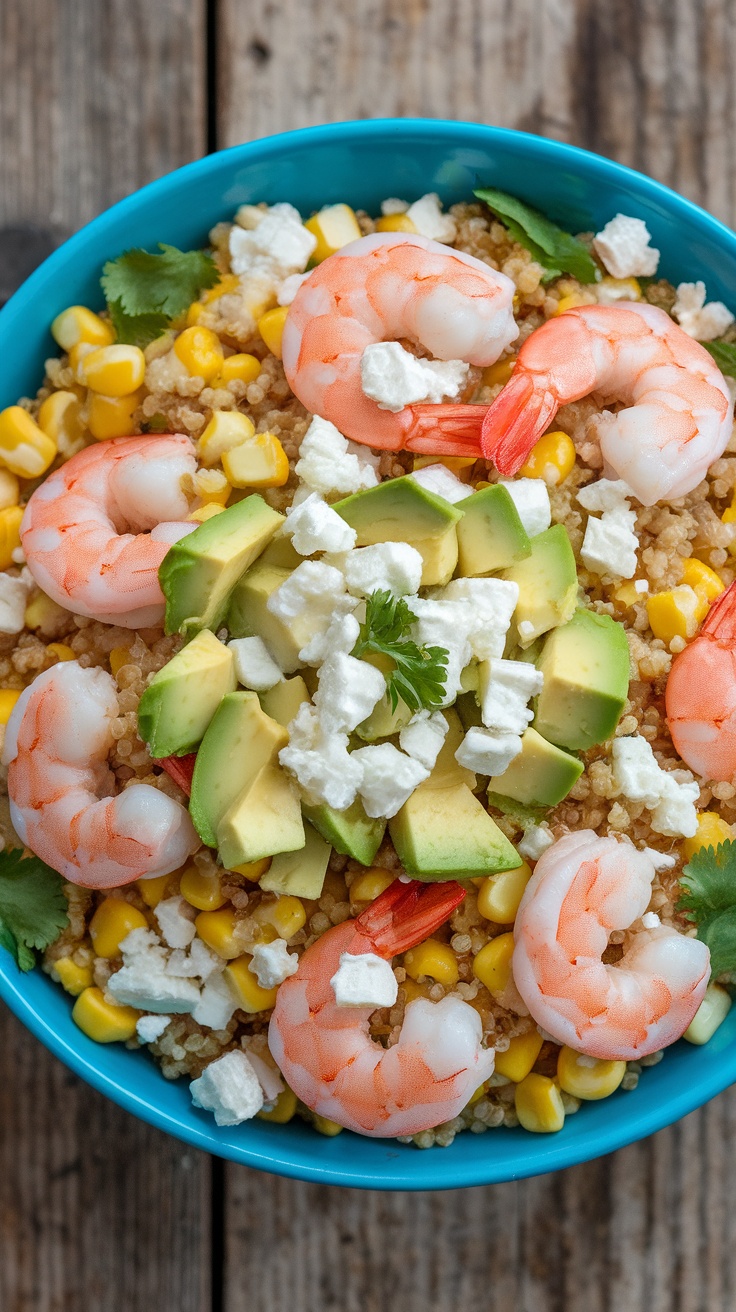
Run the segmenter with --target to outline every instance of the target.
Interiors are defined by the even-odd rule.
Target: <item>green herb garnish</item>
[[[393,712],[401,699],[412,712],[421,708],[432,709],[441,705],[444,698],[447,673],[448,651],[440,646],[420,646],[407,636],[416,618],[405,599],[395,596],[388,591],[376,591],[366,599],[366,618],[352,654],[358,658],[370,653],[386,655],[394,662],[394,668],[386,675],[387,693]]]
[[[140,249],[132,249],[105,264],[101,281],[118,341],[134,344],[142,348],[159,336],[199,295],[202,290],[212,287],[220,276],[213,259],[207,252],[199,250],[183,252],[170,245],[159,243],[161,254],[153,254]]]
[[[697,937],[709,947],[711,955],[711,972],[713,977],[736,970],[736,843],[729,840],[715,848],[711,846],[695,853],[686,866],[681,879],[683,893],[677,907],[697,928]]]
[[[598,280],[599,272],[596,263],[584,244],[575,237],[558,226],[537,210],[518,199],[494,188],[483,188],[474,191],[474,195],[485,202],[508,229],[513,238],[526,248],[537,262],[547,270],[544,281],[548,281],[564,272],[569,273],[583,283],[592,283]]]
[[[714,359],[723,373],[736,379],[736,342],[713,341],[701,343]]]
[[[53,942],[68,923],[67,904],[63,891],[63,881],[61,876],[36,856],[23,857],[21,848],[0,852],[0,944],[9,951],[22,971],[28,971],[36,964],[33,949],[43,950]]]

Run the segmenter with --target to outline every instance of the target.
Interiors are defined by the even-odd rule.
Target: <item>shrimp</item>
[[[697,636],[674,660],[666,683],[665,704],[669,728],[677,753],[693,771],[711,781],[732,781],[736,776],[736,583],[732,583],[714,602]]]
[[[21,526],[21,541],[29,569],[38,585],[62,607],[88,617],[132,629],[162,624],[165,604],[157,571],[171,544],[197,527],[185,521],[190,509],[180,483],[183,475],[196,473],[194,446],[184,435],[120,437],[98,443],[78,452],[39,486],[29,500]]]
[[[283,364],[291,389],[308,410],[333,423],[345,435],[360,443],[387,450],[422,449],[423,437],[441,428],[441,407],[431,406],[429,426],[408,407],[396,414],[382,409],[362,392],[360,363],[365,346],[385,340],[411,339],[441,360],[458,359],[481,367],[493,364],[519,333],[512,312],[514,283],[506,276],[473,257],[415,234],[374,234],[352,242],[322,262],[301,286],[290,308],[283,333]],[[448,432],[454,433],[454,415],[448,415]]]
[[[602,962],[611,930],[626,930],[647,911],[655,868],[650,856],[635,849],[629,841],[598,837],[592,830],[582,830],[559,839],[540,858],[525,891],[514,926],[513,977],[534,1020],[558,1042],[586,1055],[607,1060],[630,1060],[653,1053],[678,1039],[692,1020],[704,996],[710,973],[710,952],[705,944],[661,924],[631,931],[625,938],[622,957],[615,965]]]
[[[184,806],[151,785],[135,783],[113,797],[115,780],[105,761],[113,745],[112,721],[118,714],[117,694],[110,674],[99,668],[84,668],[69,660],[41,673],[19,697],[6,728],[2,759],[7,768],[11,820],[22,843],[72,883],[92,888],[115,888],[139,879],[164,875],[179,868],[201,844]]]
[[[330,981],[339,966],[341,954],[375,953],[387,960],[417,944],[445,921],[465,895],[456,882],[431,885],[397,879],[360,916],[327,930],[301,957],[297,972],[280,986],[269,1030],[269,1048],[291,1088],[310,1109],[370,1138],[410,1135],[443,1123],[459,1113],[476,1090],[493,1072],[495,1052],[481,1047],[482,1028],[479,1014],[464,1001],[449,995],[436,1004],[420,997],[408,1004],[398,1043],[386,1049],[370,1038],[368,1021],[373,1007],[337,1007]]]

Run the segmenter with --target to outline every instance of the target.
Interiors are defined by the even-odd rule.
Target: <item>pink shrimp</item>
[[[269,1030],[269,1048],[291,1088],[312,1110],[358,1133],[374,1137],[411,1135],[445,1122],[459,1113],[479,1086],[493,1073],[494,1051],[481,1048],[482,1029],[479,1014],[464,1001],[449,995],[436,1004],[420,997],[407,1006],[399,1041],[387,1050],[370,1038],[368,1024],[372,1007],[338,1007],[330,981],[339,967],[341,954],[376,954],[387,960],[422,941],[447,918],[465,895],[455,882],[431,885],[397,880],[358,917],[327,930],[302,956],[297,972],[280,986]]]
[[[193,443],[184,435],[123,437],[96,443],[73,456],[38,487],[28,502],[21,527],[21,539],[28,566],[37,584],[60,605],[75,613],[131,629],[162,624],[165,601],[158,581],[158,569],[171,544],[197,527],[185,521],[190,509],[181,486],[181,476],[197,472]]]
[[[675,658],[667,680],[665,701],[669,728],[677,753],[694,772],[711,781],[730,781],[736,778],[736,583],[732,583],[714,602],[696,638]]]
[[[288,382],[297,398],[313,413],[334,423],[349,438],[376,448],[423,450],[423,440],[434,440],[443,433],[442,411],[446,408],[431,406],[428,426],[409,406],[396,414],[382,409],[362,392],[360,360],[367,345],[387,340],[411,339],[442,360],[459,359],[481,367],[494,363],[519,333],[512,314],[514,286],[510,279],[473,257],[417,235],[398,233],[370,235],[349,244],[322,262],[301,286],[289,310],[283,334],[283,362]],[[463,453],[452,439],[457,423],[448,406],[447,428],[453,451]]]
[[[179,868],[200,844],[184,806],[149,784],[133,784],[114,797],[115,780],[106,762],[113,745],[112,722],[118,715],[117,695],[112,677],[100,668],[85,668],[69,660],[41,673],[19,698],[7,724],[3,748],[3,764],[7,765],[11,820],[22,842],[72,883],[93,888],[118,887],[140,878],[161,876]]]
[[[676,1041],[690,1024],[704,996],[710,973],[710,952],[705,944],[657,922],[650,927],[629,928],[644,915],[650,900],[655,868],[650,856],[626,841],[599,837],[588,829],[559,838],[540,858],[525,891],[514,926],[513,977],[534,1021],[556,1040],[584,1054],[607,1060],[629,1060],[648,1055]],[[620,961],[607,965],[602,960],[612,931],[629,930]]]

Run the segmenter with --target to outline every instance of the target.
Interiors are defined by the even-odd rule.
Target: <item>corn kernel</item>
[[[199,301],[195,301],[190,304],[187,310],[184,326],[188,328],[198,326],[201,320],[206,308],[203,302]]]
[[[214,382],[213,386],[224,386],[233,381],[239,381],[245,384],[249,384],[257,379],[261,371],[261,363],[259,359],[251,354],[239,353],[226,358],[223,363],[220,373]]]
[[[729,507],[728,507],[721,517],[722,522],[726,524],[736,522],[736,504],[733,504]]]
[[[317,264],[346,245],[362,236],[354,211],[348,205],[340,203],[325,207],[306,221],[304,225],[318,240],[311,259]]]
[[[256,975],[250,970],[251,956],[246,954],[232,960],[223,973],[235,995],[240,1009],[250,1014],[254,1014],[271,1009],[276,1004],[277,989],[264,989],[259,985]],[[219,915],[219,912],[205,914]]]
[[[137,390],[126,396],[108,396],[95,392],[90,392],[88,403],[88,428],[95,440],[105,440],[117,437],[131,435],[135,427],[133,417],[142,400],[142,390]]]
[[[43,431],[27,412],[17,405],[13,405],[0,412],[0,461],[13,473],[22,478],[36,478],[45,473],[55,458],[57,451],[56,445]]]
[[[93,980],[92,966],[78,966],[71,957],[65,957],[53,962],[53,969],[66,992],[75,997],[79,996],[84,989],[92,986]]]
[[[521,1126],[528,1131],[539,1133],[552,1133],[561,1130],[564,1124],[565,1113],[559,1088],[554,1081],[542,1075],[531,1073],[515,1087],[515,1107]]]
[[[359,875],[353,882],[349,890],[350,900],[354,902],[372,902],[388,887],[393,883],[396,877],[395,873],[379,867],[368,869]]]
[[[647,598],[647,608],[650,626],[655,636],[668,644],[677,636],[688,641],[694,637],[698,627],[708,610],[708,603],[688,585],[680,585],[672,589],[657,593]]]
[[[701,594],[710,604],[725,590],[725,586],[716,571],[695,557],[691,557],[684,562],[683,573],[683,583],[689,585],[696,593]]]
[[[4,688],[0,690],[0,725],[7,725],[9,719],[13,709],[21,694],[21,690]]]
[[[187,328],[174,340],[174,352],[192,376],[201,377],[205,383],[210,383],[221,371],[224,358],[222,346],[218,337],[211,329],[195,325]]]
[[[231,867],[233,871],[239,874],[251,882],[258,883],[263,875],[270,868],[271,862],[271,857],[265,857],[254,861]]]
[[[139,389],[144,381],[146,364],[143,352],[139,347],[122,343],[98,348],[84,356],[81,365],[83,380],[92,391],[114,398],[128,397]]]
[[[13,552],[21,546],[20,534],[20,527],[24,512],[20,506],[10,506],[0,511],[0,569],[7,569],[13,562]]]
[[[202,523],[219,514],[225,510],[225,506],[214,502],[208,502],[188,514],[187,519],[189,522]]]
[[[198,454],[203,464],[209,468],[220,462],[224,453],[244,443],[254,436],[255,430],[253,423],[247,416],[236,410],[214,411],[198,442]]]
[[[170,875],[161,876],[136,880],[136,886],[143,901],[149,908],[155,908],[164,898]]]
[[[110,345],[114,340],[114,334],[111,325],[86,307],[74,305],[68,308],[55,317],[51,325],[51,335],[64,352],[68,352],[81,341],[96,346]]]
[[[109,662],[112,675],[116,678],[121,668],[130,662],[130,652],[128,648],[116,647],[109,652]]]
[[[718,984],[710,983],[707,988],[705,996],[694,1017],[683,1036],[687,1041],[698,1046],[706,1044],[726,1018],[731,1008],[732,998],[726,989]]]
[[[83,431],[80,419],[80,401],[76,394],[70,391],[57,391],[50,394],[44,401],[39,410],[38,425],[57,446],[63,443],[72,444],[79,441]]]
[[[468,1106],[473,1106],[478,1102],[479,1102],[486,1092],[486,1084],[484,1083],[479,1086],[468,1101]]]
[[[418,998],[428,998],[431,985],[427,982],[420,983],[408,977],[401,986],[404,994],[406,1004]]]
[[[515,363],[517,357],[513,356],[499,360],[484,370],[482,378],[482,385],[489,387],[505,384],[511,377]]]
[[[190,905],[201,911],[215,911],[224,905],[227,899],[222,892],[220,876],[214,869],[208,870],[202,870],[194,864],[185,868],[182,874],[180,882],[180,893]]]
[[[275,1106],[269,1111],[260,1111],[257,1115],[259,1119],[279,1124],[288,1123],[296,1113],[297,1103],[297,1095],[287,1086],[278,1096]]]
[[[72,1011],[72,1018],[79,1028],[90,1038],[98,1043],[121,1042],[134,1038],[139,1014],[134,1008],[107,1003],[100,988],[89,987],[84,989],[79,995]]]
[[[568,435],[560,430],[544,434],[535,445],[526,461],[519,471],[520,476],[528,478],[542,478],[548,486],[556,486],[567,478],[574,466],[576,455],[574,444]]]
[[[375,225],[376,232],[405,232],[416,233],[417,229],[412,219],[405,213],[397,213],[390,215],[385,215],[377,219]]]
[[[696,834],[684,840],[681,846],[682,854],[685,861],[689,861],[696,852],[708,847],[717,848],[719,844],[733,839],[733,829],[716,812],[705,811],[698,814]]]
[[[405,953],[403,964],[408,975],[416,981],[421,976],[430,977],[447,988],[452,988],[458,982],[459,976],[457,959],[451,947],[446,943],[430,938]]]
[[[71,348],[68,354],[69,367],[78,383],[86,387],[82,370],[83,362],[86,357],[94,352],[99,348],[92,344],[87,342],[80,341]]]
[[[284,327],[289,310],[289,306],[280,306],[268,311],[259,318],[257,325],[258,330],[261,337],[270,352],[280,360],[282,356],[282,340]]]
[[[641,604],[645,599],[646,594],[639,592],[636,588],[633,580],[629,580],[616,587],[613,591],[613,595],[614,603],[624,608],[630,608],[637,604]]]
[[[524,862],[518,867],[486,878],[482,881],[477,900],[478,910],[483,917],[499,924],[512,924],[516,916],[524,891],[532,873],[528,864]]]
[[[235,487],[243,488],[247,487],[262,488],[283,486],[289,479],[289,462],[282,445],[275,435],[267,432],[257,434],[247,441],[223,453],[222,458],[222,465],[229,482]]]
[[[473,466],[476,462],[475,457],[439,456],[413,456],[413,471],[431,465],[440,464],[462,478],[463,471]]]
[[[55,658],[59,662],[65,662],[76,659],[76,653],[67,644],[61,643],[53,642],[47,645],[46,650],[47,654]]]
[[[641,299],[641,285],[635,277],[629,277],[621,279],[610,276],[605,276],[598,285],[599,291],[603,291],[602,301],[609,304],[618,300],[637,301]]]
[[[196,932],[219,956],[226,960],[233,960],[242,954],[242,944],[235,939],[234,933],[237,921],[234,909],[230,906],[210,911],[202,911],[195,919]]]
[[[221,469],[212,468],[210,469],[199,469],[193,481],[194,490],[203,503],[217,503],[223,506],[226,505],[232,493],[232,488]]]
[[[528,1076],[539,1056],[544,1040],[535,1028],[528,1032],[511,1039],[508,1048],[505,1052],[497,1052],[494,1071],[516,1083],[520,1082]]]
[[[559,1052],[557,1068],[557,1078],[562,1090],[579,1099],[593,1101],[605,1098],[613,1094],[620,1085],[626,1072],[626,1061],[602,1060],[580,1054],[564,1045]]]
[[[314,1114],[312,1123],[316,1131],[326,1137],[334,1137],[338,1135],[342,1132],[344,1127],[326,1117],[316,1114]]]
[[[560,298],[555,313],[557,315],[561,314],[570,309],[585,305],[590,303],[586,295],[581,292],[574,292]]]
[[[514,944],[512,932],[507,932],[496,937],[482,947],[474,958],[473,973],[492,994],[502,994],[508,985],[511,974],[511,966]]]
[[[306,922],[306,912],[300,899],[291,895],[280,895],[275,901],[261,903],[253,913],[255,920],[262,925],[269,925],[276,929],[278,936],[288,941],[303,928]]]
[[[6,509],[18,505],[20,497],[20,487],[19,482],[16,476],[8,470],[4,469],[0,469],[0,509]]]
[[[134,929],[148,927],[148,923],[144,914],[128,902],[110,895],[97,908],[90,922],[89,929],[92,942],[96,955],[103,958],[112,958],[119,954],[121,941]]]
[[[41,629],[45,626],[52,627],[58,620],[68,616],[67,612],[43,592],[39,592],[26,607],[24,621],[26,627],[33,630]]]

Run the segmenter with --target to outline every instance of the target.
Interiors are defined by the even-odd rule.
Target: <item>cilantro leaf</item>
[[[509,230],[511,236],[528,250],[535,260],[547,270],[544,281],[548,281],[564,272],[574,275],[581,283],[594,283],[599,277],[597,265],[585,245],[537,210],[518,199],[494,188],[482,188],[474,191],[474,195],[485,202]]]
[[[197,250],[184,252],[171,245],[159,243],[160,254],[154,254],[137,248],[129,250],[104,265],[101,281],[118,340],[143,347],[153,340],[198,297],[201,291],[213,286],[220,276],[213,259],[206,251]]]
[[[34,855],[24,859],[21,848],[0,852],[0,944],[12,953],[21,970],[28,971],[36,962],[32,949],[43,950],[53,942],[68,923],[67,904],[64,896],[62,877]]]
[[[158,312],[136,315],[129,315],[123,310],[121,301],[110,301],[108,306],[117,341],[134,345],[143,349],[163,333],[168,326],[169,320],[165,314]]]
[[[713,977],[736,970],[736,843],[730,840],[716,847],[704,848],[694,854],[685,868],[681,880],[683,892],[677,907],[697,928],[697,937],[709,947],[711,954],[711,971]]]
[[[701,343],[711,355],[723,373],[736,379],[736,342],[728,342],[714,341]]]
[[[444,697],[447,669],[448,653],[445,648],[420,646],[406,636],[416,618],[405,599],[397,597],[387,591],[375,591],[366,600],[366,618],[352,654],[357,657],[369,653],[387,655],[394,663],[393,669],[386,675],[387,693],[393,712],[401,699],[412,712],[423,708],[432,709],[440,705]]]

